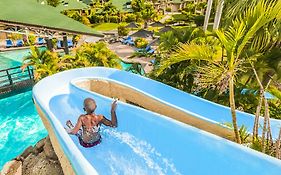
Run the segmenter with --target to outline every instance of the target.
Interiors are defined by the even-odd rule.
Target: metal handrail
[[[20,65],[16,67],[8,68],[9,69],[4,69],[0,70],[0,73],[3,72],[1,73],[5,72],[5,75],[1,75],[0,78],[2,78],[6,77],[6,79],[0,81],[0,87],[3,86],[7,86],[7,83],[3,84],[5,82],[9,82],[9,85],[15,85],[13,84],[17,83],[21,81],[17,81],[22,79],[22,81],[28,80],[26,79],[28,78],[30,80],[34,80],[33,68],[29,66],[27,66],[23,71]],[[1,84],[2,82],[2,86]]]

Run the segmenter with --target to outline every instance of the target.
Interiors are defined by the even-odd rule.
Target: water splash
[[[113,129],[102,129],[105,134],[110,136],[116,139],[121,143],[125,144],[140,158],[144,161],[146,166],[150,169],[147,173],[142,166],[141,168],[137,163],[135,165],[132,161],[119,157],[112,152],[111,151],[108,157],[110,163],[111,161],[110,167],[112,174],[116,173],[116,169],[123,169],[122,174],[134,174],[138,175],[151,174],[163,175],[168,174],[180,175],[181,173],[176,169],[174,164],[166,158],[161,155],[157,150],[148,143],[146,141],[140,140],[131,134],[126,132],[119,132]]]

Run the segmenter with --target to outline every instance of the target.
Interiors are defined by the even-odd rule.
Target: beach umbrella
[[[124,27],[126,28],[138,28],[138,26],[135,22],[131,22],[126,26]]]
[[[138,37],[143,38],[152,37],[153,33],[153,32],[147,30],[141,29],[131,35],[129,36],[134,37]]]
[[[162,28],[159,30],[159,33],[164,33],[169,31],[173,31],[174,29],[170,26],[166,26]]]
[[[164,27],[165,25],[158,21],[156,22],[155,22],[149,25],[152,27]]]

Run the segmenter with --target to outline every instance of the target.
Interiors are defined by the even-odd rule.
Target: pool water
[[[22,65],[22,61],[24,57],[28,56],[30,54],[30,50],[28,49],[24,49],[22,50],[18,50],[10,51],[0,52],[0,69],[5,69],[13,67],[20,66]],[[45,47],[41,47],[38,49],[42,50],[46,49]]]
[[[0,163],[0,170],[2,169],[4,164],[8,161],[14,158],[25,150],[28,146],[33,145],[41,139],[47,136],[47,132],[37,113],[32,100],[32,91],[27,92],[23,93],[17,95],[2,99],[0,99],[0,156],[1,154]]]

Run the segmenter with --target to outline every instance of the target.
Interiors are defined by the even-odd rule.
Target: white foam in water
[[[125,160],[124,158],[120,158],[120,156],[116,155],[115,156],[113,152],[112,151],[108,157],[111,160],[107,162],[111,162],[110,167],[112,174],[116,174],[116,170],[121,170],[123,174],[132,174],[136,175],[153,174],[163,175],[168,174],[180,175],[181,173],[177,171],[174,164],[170,162],[167,158],[161,157],[163,156],[148,143],[142,140],[140,140],[135,137],[129,133],[125,132],[117,132],[116,130],[108,129],[104,129],[103,131],[111,136],[115,138],[122,143],[124,143],[129,146],[136,155],[142,159],[143,159],[147,167],[149,168],[147,173],[143,167],[140,167],[137,162],[135,163],[129,160]]]

